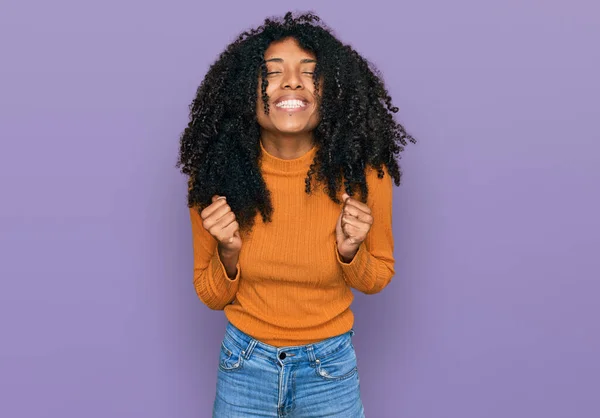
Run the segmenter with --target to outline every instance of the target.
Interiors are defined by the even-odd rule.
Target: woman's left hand
[[[351,197],[345,193],[341,196],[344,201],[340,215],[338,218],[336,228],[336,236],[337,248],[342,260],[347,263],[351,261],[358,250],[359,246],[365,239],[371,227],[373,220],[370,208],[365,204]]]

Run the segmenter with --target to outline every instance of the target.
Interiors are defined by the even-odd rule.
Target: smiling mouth
[[[291,100],[284,100],[277,103],[274,105],[279,109],[289,111],[294,111],[303,110],[308,107],[308,103],[304,101],[300,100],[293,99]]]

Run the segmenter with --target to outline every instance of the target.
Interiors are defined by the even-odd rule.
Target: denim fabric
[[[356,354],[352,343],[353,329],[343,334],[310,344],[290,347],[277,347],[269,345],[255,339],[228,322],[219,356],[216,394],[213,409],[213,418],[274,417],[290,417],[313,418],[319,417],[364,418],[364,410],[360,396],[360,388]]]

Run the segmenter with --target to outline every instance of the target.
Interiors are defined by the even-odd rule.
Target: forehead
[[[289,60],[291,61],[296,60],[300,60],[304,58],[316,59],[315,55],[309,51],[302,49],[294,38],[287,38],[282,40],[272,42],[265,52],[264,57],[267,60],[273,58],[281,58],[285,61]]]

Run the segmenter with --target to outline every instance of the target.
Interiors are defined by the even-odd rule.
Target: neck
[[[281,159],[293,159],[298,158],[305,154],[313,148],[314,144],[314,137],[312,132],[299,134],[279,134],[262,130],[260,140],[265,150],[270,154]]]

